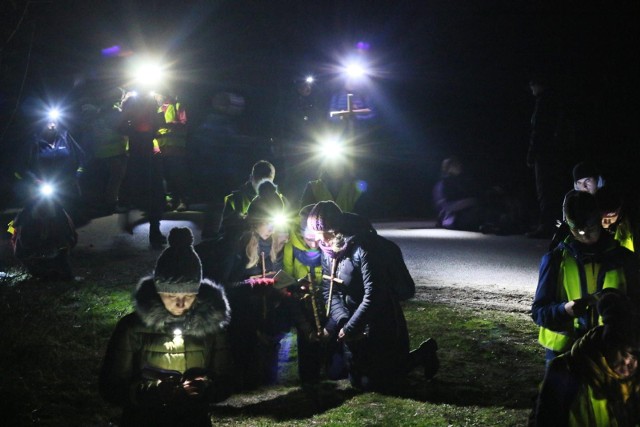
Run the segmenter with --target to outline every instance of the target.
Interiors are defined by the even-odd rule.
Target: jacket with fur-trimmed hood
[[[107,401],[136,411],[136,407],[162,405],[167,403],[158,400],[157,382],[165,371],[176,371],[183,374],[188,370],[204,371],[211,381],[204,396],[203,403],[219,401],[228,397],[230,388],[231,359],[226,333],[226,327],[230,320],[230,308],[223,289],[206,279],[202,281],[195,301],[190,309],[182,316],[175,316],[166,310],[150,276],[141,280],[134,294],[135,312],[128,314],[119,321],[109,342],[99,379],[100,393]]]

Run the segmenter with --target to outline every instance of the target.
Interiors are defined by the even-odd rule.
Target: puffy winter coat
[[[402,372],[406,365],[409,348],[408,332],[402,309],[392,290],[392,285],[385,281],[383,268],[385,254],[374,248],[373,233],[358,232],[347,237],[348,242],[345,250],[336,260],[336,270],[335,275],[343,283],[334,283],[331,298],[329,295],[331,286],[329,279],[324,279],[323,286],[325,301],[330,301],[330,316],[329,327],[334,323],[338,331],[341,327],[346,335],[346,340],[364,340],[367,344],[361,347],[366,348],[368,365],[378,369],[383,366]],[[323,252],[322,258],[323,274],[330,276],[332,259]]]
[[[225,330],[230,318],[230,308],[223,290],[208,280],[203,280],[196,300],[190,310],[182,316],[175,316],[166,310],[155,288],[153,279],[147,278],[141,281],[134,295],[136,311],[123,317],[118,323],[109,343],[101,370],[99,381],[100,392],[105,400],[124,407],[123,425],[135,425],[145,420],[146,425],[152,425],[156,421],[172,419],[184,419],[183,414],[188,412],[187,417],[206,416],[208,404],[228,398],[231,382],[230,376],[231,358]],[[186,399],[173,401],[162,396],[158,380],[163,378],[163,371],[176,371],[182,375],[189,370],[196,370],[205,374],[211,380],[200,400]]]

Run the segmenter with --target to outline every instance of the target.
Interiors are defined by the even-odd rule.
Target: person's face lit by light
[[[187,312],[191,307],[196,300],[197,294],[193,293],[172,293],[158,292],[159,295],[167,311],[169,311],[172,315],[176,316],[180,316]]]
[[[258,223],[255,228],[255,231],[261,239],[266,240],[270,238],[274,233],[275,227],[273,222],[271,221],[265,221]]]
[[[308,248],[313,249],[317,247],[316,233],[315,232],[304,229],[302,232],[302,236],[305,244],[306,244]]]
[[[315,240],[321,242],[326,246],[330,246],[334,239],[336,238],[337,234],[335,231],[327,230],[329,231],[316,231],[315,234]]]
[[[636,353],[629,348],[622,349],[611,352],[607,357],[607,361],[611,369],[623,379],[629,378],[636,373],[638,366],[638,359]]]
[[[595,194],[597,190],[597,181],[595,177],[587,177],[579,179],[575,183],[575,190],[580,191],[587,192],[591,194]]]

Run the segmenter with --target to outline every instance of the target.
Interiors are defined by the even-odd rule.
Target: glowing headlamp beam
[[[48,183],[45,183],[40,186],[40,193],[44,196],[48,197],[54,194],[54,190],[55,192],[53,185],[52,185]]]
[[[144,64],[139,66],[135,72],[135,78],[138,83],[150,86],[158,84],[162,80],[163,74],[163,70],[159,65],[155,64]]]
[[[60,111],[56,108],[52,108],[48,111],[47,115],[50,121],[57,121],[60,117]]]
[[[271,222],[275,227],[279,227],[284,225],[287,223],[287,219],[285,215],[283,214],[278,214],[271,217]]]

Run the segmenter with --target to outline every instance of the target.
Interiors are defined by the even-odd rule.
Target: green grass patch
[[[529,318],[522,314],[465,308],[411,301],[404,305],[413,348],[429,336],[438,339],[441,368],[434,381],[425,382],[418,371],[411,373],[407,387],[399,397],[372,393],[361,394],[350,388],[346,381],[323,383],[317,399],[310,399],[297,385],[295,334],[288,337],[288,351],[281,370],[282,384],[230,398],[215,408],[214,417],[219,425],[259,426],[286,425],[485,426],[516,426],[525,424],[536,389],[544,370],[543,353],[536,341],[537,330]],[[3,345],[0,349],[0,413],[4,415],[3,425],[100,426],[115,422],[120,410],[104,403],[97,394],[97,376],[107,341],[118,319],[132,310],[131,295],[135,281],[95,280],[91,277],[81,282],[67,283],[13,282],[6,280],[0,281],[0,338]]]

